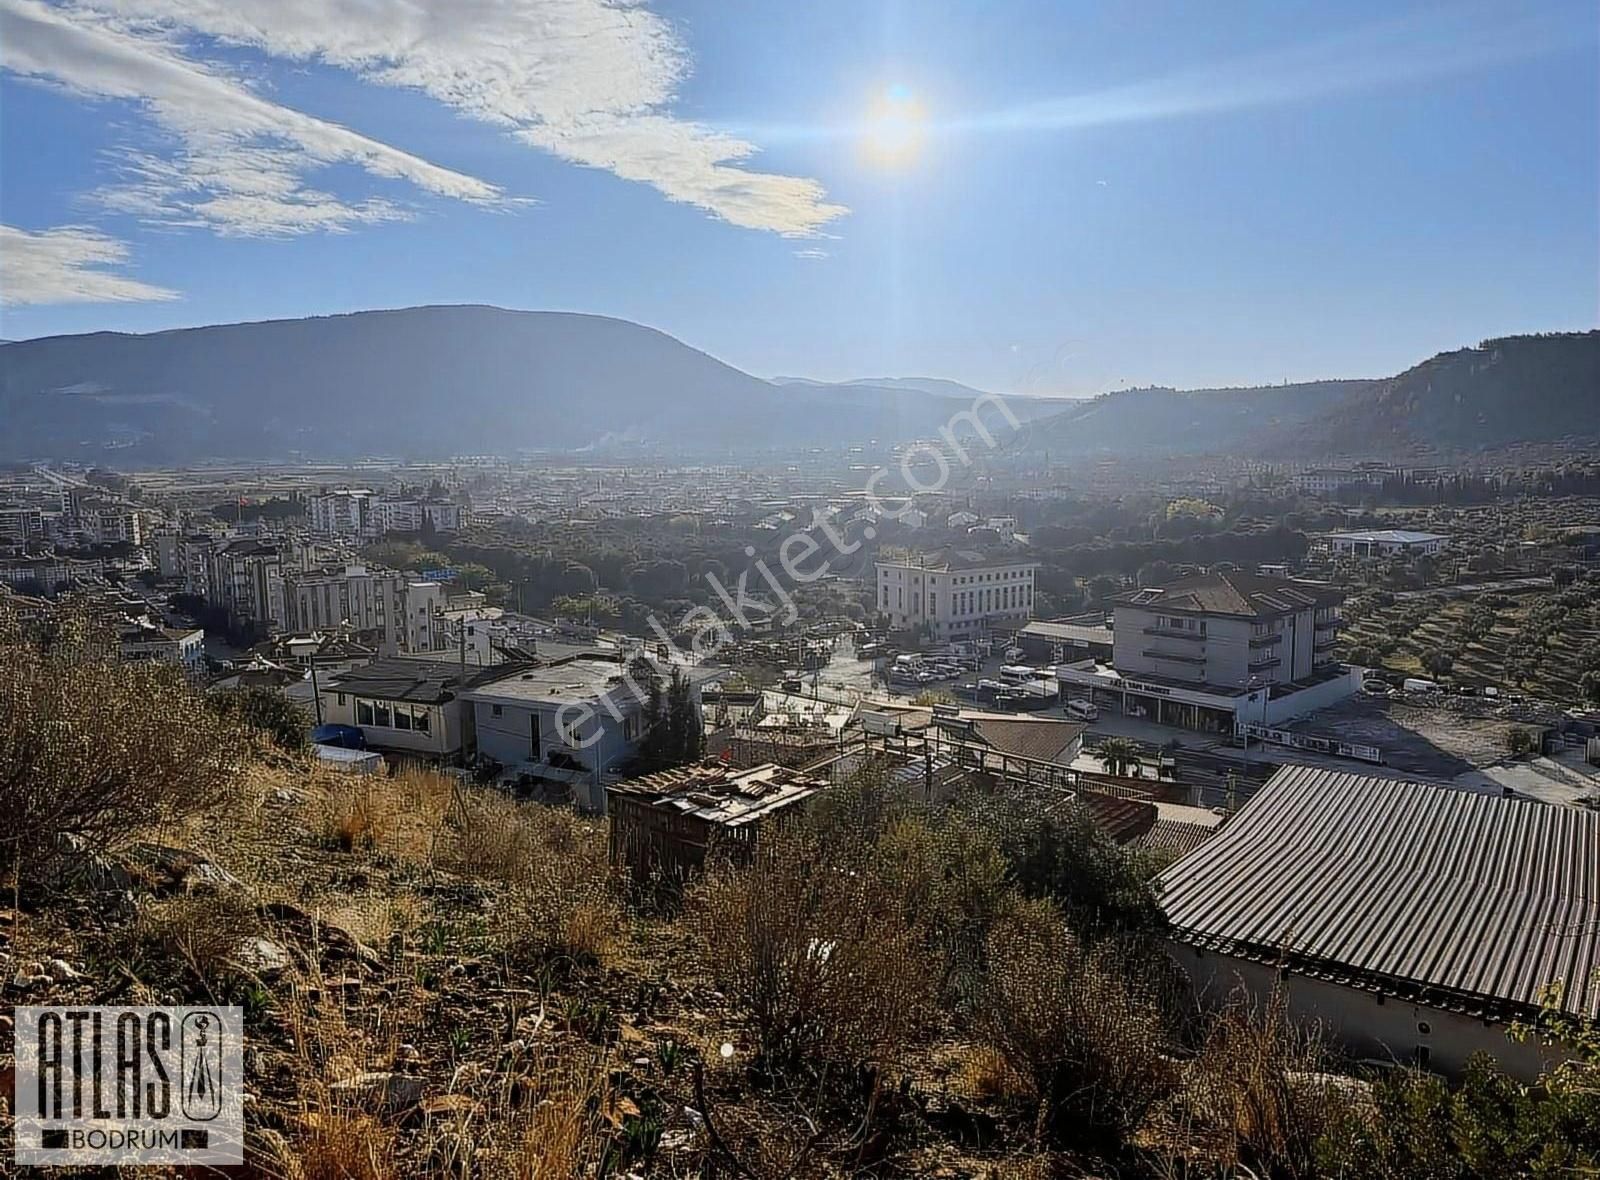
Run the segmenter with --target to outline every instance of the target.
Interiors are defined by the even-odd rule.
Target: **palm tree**
[[[1137,776],[1141,762],[1140,749],[1137,743],[1130,739],[1121,737],[1109,737],[1098,746],[1096,753],[1105,766],[1108,773],[1120,777],[1130,770]]]

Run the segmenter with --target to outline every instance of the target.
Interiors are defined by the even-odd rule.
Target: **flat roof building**
[[[1427,532],[1398,529],[1383,530],[1365,530],[1329,533],[1318,538],[1314,546],[1336,555],[1360,557],[1377,557],[1401,555],[1429,555],[1438,553],[1448,546],[1448,536]]]
[[[979,638],[995,630],[1015,631],[1031,617],[1036,561],[1003,555],[989,556],[973,550],[946,550],[901,561],[880,560],[876,563],[877,609],[897,631],[925,629],[932,639],[949,641]]]

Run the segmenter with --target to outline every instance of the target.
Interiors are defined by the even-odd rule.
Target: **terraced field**
[[[1358,599],[1349,611],[1354,617],[1341,639],[1341,657],[1353,663],[1366,663],[1375,655],[1377,665],[1395,673],[1427,677],[1451,684],[1513,688],[1564,706],[1583,702],[1582,674],[1600,667],[1600,584],[1583,581],[1569,588],[1492,592],[1450,600],[1439,594],[1403,599],[1382,606]],[[1450,661],[1446,672],[1439,661],[1440,652]]]

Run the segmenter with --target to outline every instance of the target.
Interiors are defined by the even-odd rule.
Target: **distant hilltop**
[[[578,452],[645,445],[745,451],[927,437],[982,392],[936,378],[882,378],[840,383],[758,379],[648,326],[603,316],[471,306],[437,306],[184,329],[140,335],[107,332],[0,343],[0,459],[81,458],[114,447],[130,461],[172,462],[209,458],[343,457],[376,453],[429,457],[455,453]],[[1600,332],[1504,338],[1433,358],[1393,378],[1223,390],[1129,390],[1084,400],[1013,398],[1007,402],[1025,426],[1025,445],[1066,454],[1147,452],[1292,454],[1372,453],[1382,445],[1476,449],[1518,442],[1596,437],[1600,382]]]

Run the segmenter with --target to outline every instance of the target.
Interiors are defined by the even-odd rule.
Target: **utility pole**
[[[319,728],[324,723],[322,703],[318,686],[316,671],[316,660],[317,652],[315,647],[310,654],[309,660],[310,670],[310,677],[313,690],[316,723]]]

